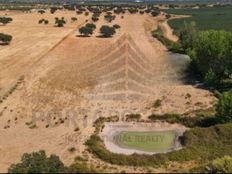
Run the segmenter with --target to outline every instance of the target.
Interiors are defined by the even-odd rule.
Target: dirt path
[[[167,21],[163,21],[165,22],[161,22],[160,21],[159,26],[163,32],[164,33],[164,37],[165,37],[170,40],[176,42],[178,41],[178,37],[177,36],[173,34],[173,29],[168,25]]]

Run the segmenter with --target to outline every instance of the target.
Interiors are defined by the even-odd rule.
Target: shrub
[[[77,21],[77,18],[75,17],[71,17],[71,22],[73,22]]]
[[[13,19],[9,17],[0,17],[0,24],[1,22],[4,26],[5,25],[13,21]]]
[[[63,162],[60,161],[59,157],[55,155],[52,155],[49,157],[48,158],[45,152],[46,151],[41,151],[37,152],[34,152],[30,154],[26,153],[22,155],[21,161],[20,163],[14,164],[11,165],[8,170],[9,173],[67,173],[68,169],[68,168],[64,166]]]
[[[116,29],[119,29],[120,27],[120,25],[116,24],[115,24],[112,26]]]
[[[66,167],[57,155],[52,155],[48,158],[45,152],[46,151],[41,150],[41,151],[28,154],[28,153],[23,154],[22,159],[21,157],[21,162],[16,164],[12,164],[8,169],[9,174],[10,173],[94,173],[101,172],[96,169],[91,165],[87,165],[86,161],[79,159],[81,158],[76,158],[74,163],[69,167]]]
[[[45,13],[45,10],[38,10],[38,13],[43,14]]]
[[[232,157],[230,156],[223,156],[225,157],[215,159],[212,163],[212,168],[211,166],[213,173],[232,173]]]
[[[63,27],[66,22],[65,21],[63,17],[60,19],[56,17],[55,20],[55,25],[58,27]]]
[[[154,102],[153,107],[156,108],[157,108],[161,106],[162,102],[162,100],[158,99]]]
[[[44,19],[40,19],[38,23],[41,24],[43,23]]]
[[[160,13],[160,11],[156,10],[154,11],[152,11],[151,14],[153,16],[158,16]]]
[[[79,30],[80,34],[81,34],[86,37],[93,34],[93,29],[85,26],[86,27],[81,27]]]
[[[216,117],[217,115],[217,119],[219,123],[223,123],[232,122],[232,90],[228,91],[230,92],[225,92],[220,96],[219,101],[217,105],[216,112],[217,112]]]
[[[105,148],[104,143],[98,135],[92,135],[89,140],[87,140],[86,144],[88,147],[88,151],[92,153],[97,157],[111,164],[121,165],[136,166],[147,166],[158,167],[166,164],[170,162],[170,161],[181,162],[195,160],[201,162],[209,160],[226,155],[232,155],[231,142],[232,144],[232,124],[228,124],[224,125],[218,125],[207,128],[196,128],[186,131],[181,139],[184,146],[186,147],[180,150],[171,152],[164,154],[148,155],[144,155],[134,154],[130,155],[118,154],[112,153]]]
[[[51,7],[50,9],[50,13],[53,14],[56,12],[58,8],[54,7]]]
[[[223,31],[217,31],[211,30],[209,31],[204,31],[200,32],[193,38],[193,42],[189,44],[183,44],[190,49],[191,49],[190,56],[192,60],[192,65],[196,71],[200,74],[204,81],[208,86],[210,85],[215,87],[219,87],[224,80],[231,79],[232,75],[232,51],[231,53],[232,47],[232,33]]]
[[[86,27],[93,29],[92,30],[96,29],[96,25],[92,23],[88,23],[87,25],[86,23]]]
[[[5,45],[9,44],[11,42],[12,38],[12,36],[7,34],[1,33],[0,34],[0,42]]]
[[[141,115],[136,113],[137,114],[132,114],[126,115],[126,120],[139,120],[141,117]]]
[[[44,20],[44,24],[46,25],[50,22],[48,20]]]
[[[89,12],[85,12],[85,16],[88,16],[89,14]]]
[[[95,22],[99,20],[99,18],[98,17],[94,17],[93,15],[92,20],[93,21]]]
[[[103,25],[100,29],[100,33],[101,33],[103,37],[113,37],[111,36],[115,34],[115,32],[116,32],[114,27],[106,26],[108,25]]]

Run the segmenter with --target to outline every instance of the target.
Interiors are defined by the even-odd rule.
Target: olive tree
[[[88,37],[88,36],[93,34],[93,29],[89,27],[84,26],[84,27],[79,28],[79,30],[80,34],[81,34],[86,37]]]
[[[0,24],[1,22],[4,26],[5,25],[13,21],[13,19],[9,17],[0,17]]]
[[[73,22],[77,21],[77,18],[75,17],[71,17],[71,22]]]
[[[63,17],[60,19],[56,17],[55,20],[55,25],[58,27],[63,27],[65,25],[63,24],[67,24],[66,23]]]
[[[112,37],[112,34],[113,36],[116,32],[114,27],[106,26],[108,25],[103,25],[100,29],[100,33],[101,33],[103,37]]]
[[[6,45],[10,43],[12,39],[12,36],[7,34],[0,33],[0,40],[1,44]]]

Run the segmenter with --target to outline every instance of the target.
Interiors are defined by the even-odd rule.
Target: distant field
[[[184,23],[184,22],[189,23],[193,21],[195,21],[196,25],[199,30],[205,30],[212,29],[221,30],[232,31],[232,7],[217,7],[213,8],[209,8],[191,9],[172,9],[164,10],[165,12],[173,14],[186,15],[190,15],[193,17],[179,19],[175,19],[171,20],[168,22],[171,27],[177,32],[179,29],[183,27]]]
[[[164,132],[153,132],[155,131],[149,132],[130,132],[125,131],[116,136],[116,143],[120,146],[126,148],[134,149],[139,150],[150,152],[160,152],[171,149],[174,145],[175,139],[175,133],[170,131]]]

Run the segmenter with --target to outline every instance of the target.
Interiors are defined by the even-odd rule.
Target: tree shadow
[[[92,36],[88,35],[84,35],[78,34],[80,35],[76,35],[76,37],[83,37],[83,38],[87,37],[87,38]]]

